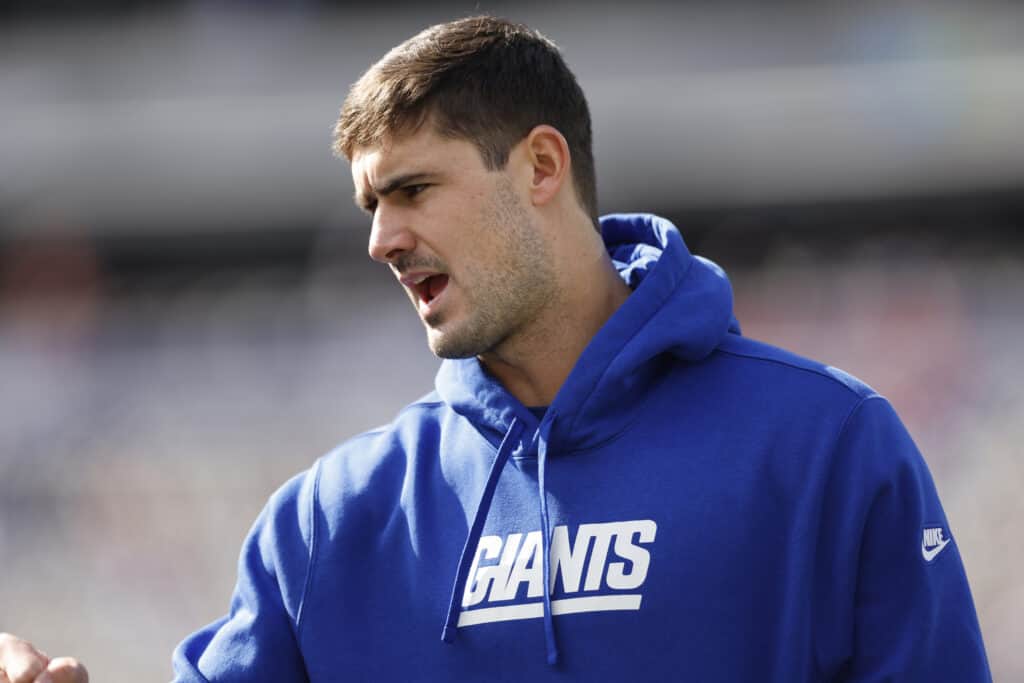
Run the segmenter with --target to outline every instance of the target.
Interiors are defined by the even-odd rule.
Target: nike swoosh
[[[940,544],[930,549],[926,549],[923,544],[921,549],[923,558],[926,562],[930,562],[947,546],[950,541],[948,538],[943,540]]]

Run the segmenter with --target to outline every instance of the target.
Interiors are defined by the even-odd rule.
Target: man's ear
[[[545,124],[537,126],[530,131],[524,141],[526,157],[533,171],[529,189],[531,201],[536,206],[541,206],[549,203],[556,197],[570,175],[571,157],[567,142],[563,135],[554,127]]]

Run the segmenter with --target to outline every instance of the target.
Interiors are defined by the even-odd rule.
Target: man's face
[[[384,146],[357,150],[351,161],[357,203],[373,214],[369,250],[372,259],[388,264],[407,292],[425,326],[430,348],[439,357],[454,358],[486,354],[519,335],[525,334],[555,293],[554,265],[547,242],[535,224],[528,205],[517,192],[511,164],[501,171],[488,171],[476,147],[471,142],[439,136],[428,122],[414,133],[392,140]]]

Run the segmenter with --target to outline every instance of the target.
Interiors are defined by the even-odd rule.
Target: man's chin
[[[471,335],[458,334],[450,330],[444,330],[426,324],[428,346],[433,354],[443,359],[454,359],[474,357],[486,351],[485,345]]]

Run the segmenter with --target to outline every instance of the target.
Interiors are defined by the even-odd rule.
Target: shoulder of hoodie
[[[398,502],[407,473],[405,439],[411,430],[433,423],[439,427],[443,411],[448,410],[443,402],[432,392],[402,409],[391,423],[367,431],[346,440],[316,460],[310,468],[291,477],[271,495],[255,526],[275,536],[274,544],[293,543],[306,546],[311,556],[314,551],[314,529],[335,521],[331,514],[318,523],[319,511],[326,513],[363,506],[359,511],[360,524],[369,528],[375,516],[386,515]],[[300,565],[303,554],[295,546],[289,556]],[[332,529],[321,529],[330,535]]]
[[[332,507],[339,499],[372,490],[375,497],[387,497],[390,491],[396,501],[407,473],[409,448],[413,443],[419,446],[439,436],[441,423],[446,415],[453,414],[434,391],[403,408],[392,421],[349,438],[319,458],[310,469],[298,475],[282,487],[298,493],[300,488],[309,491],[320,506]]]
[[[858,457],[864,465],[871,458],[880,471],[907,466],[916,469],[927,469],[924,460],[888,398],[847,372],[763,342],[729,333],[707,360],[743,365],[738,374],[744,383],[761,380],[778,398],[778,408],[814,421],[826,414],[835,417],[829,421],[840,426],[834,437],[834,447],[848,445],[862,434],[875,433],[887,446],[872,455],[862,450]]]
[[[884,399],[872,387],[846,371],[802,356],[770,344],[729,332],[711,354],[721,360],[748,363],[748,369],[754,372],[773,373],[778,378],[795,384],[804,383],[817,386],[824,390],[830,388],[837,389],[838,396],[846,399],[852,406],[870,398]]]
[[[403,446],[414,441],[418,443],[435,435],[444,417],[452,412],[434,390],[427,394],[402,408],[390,422],[347,439],[322,457],[325,466],[331,466],[337,461],[349,459],[367,459],[376,460],[389,453],[401,454]]]
[[[771,392],[786,397],[780,404],[791,414],[796,412],[813,421],[824,412],[833,415],[838,429],[833,436],[832,458],[840,450],[845,453],[844,458],[852,457],[858,467],[873,471],[876,476],[886,479],[898,472],[908,470],[928,472],[926,463],[890,402],[866,383],[847,372],[757,340],[729,333],[707,360],[714,362],[744,365],[740,373],[745,378],[752,376],[764,379]],[[872,434],[876,448],[858,448],[866,434]]]

